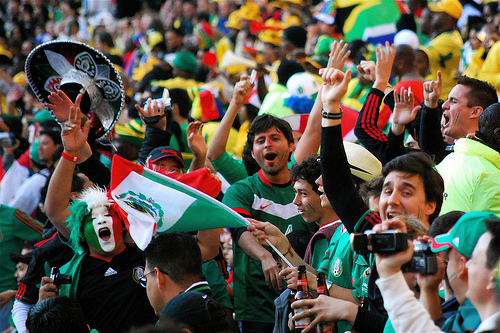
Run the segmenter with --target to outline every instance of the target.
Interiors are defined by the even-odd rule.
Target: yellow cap
[[[239,30],[241,29],[240,20],[240,11],[238,10],[236,10],[229,15],[228,20],[225,24],[224,24],[226,28],[230,28],[234,29]]]
[[[456,19],[460,19],[462,11],[462,6],[459,1],[460,0],[435,0],[433,1],[429,1],[428,4],[429,9],[433,12],[443,12],[451,16]]]
[[[248,2],[240,7],[239,12],[239,17],[246,20],[251,21],[262,21],[260,10],[259,6],[256,3],[248,1]]]

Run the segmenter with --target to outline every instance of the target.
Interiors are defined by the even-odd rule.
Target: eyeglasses
[[[139,284],[143,287],[146,288],[147,282],[147,276],[151,274],[154,274],[156,269],[162,273],[166,275],[168,275],[169,274],[157,267],[154,268],[154,269],[147,273],[145,273],[145,268],[143,267],[137,267],[134,271],[134,278],[135,282]]]
[[[148,273],[147,273],[140,277],[138,281],[139,281],[139,283],[142,287],[146,288],[147,283],[147,279],[146,277],[151,274],[156,272],[155,271],[153,268],[153,270]]]

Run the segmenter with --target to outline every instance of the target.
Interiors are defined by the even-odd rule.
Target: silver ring
[[[309,316],[312,316],[311,310],[309,309],[308,308]]]

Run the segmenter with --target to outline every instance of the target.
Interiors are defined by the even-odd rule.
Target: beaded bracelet
[[[323,108],[321,115],[322,113],[322,117],[328,119],[341,119],[343,115],[343,111],[341,107],[339,107],[340,111],[340,113],[330,113],[326,111]]]

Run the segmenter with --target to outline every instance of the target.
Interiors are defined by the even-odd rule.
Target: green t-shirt
[[[336,285],[348,289],[354,289],[351,278],[351,274],[353,265],[353,253],[350,248],[350,236],[346,228],[342,225],[337,228],[330,241],[330,244],[320,265],[319,266],[318,271],[323,272],[327,275],[327,279]],[[339,320],[338,325],[339,332],[349,331],[352,327],[348,322]]]
[[[322,261],[325,255],[325,254],[329,247],[329,242],[326,238],[322,238],[317,240],[314,244],[314,248],[313,250],[311,262],[311,266],[317,270]]]
[[[304,222],[293,203],[294,193],[291,185],[284,187],[273,186],[264,177],[261,170],[259,172],[241,181],[237,182],[230,187],[223,198],[223,203],[230,207],[239,213],[256,219],[260,221],[268,221],[275,225],[285,234],[295,230],[312,230],[315,226]],[[234,241],[233,246],[233,262],[234,278],[233,285],[236,320],[243,321],[274,323],[274,299],[280,295],[279,291],[272,290],[267,286],[260,262],[248,257]]]

